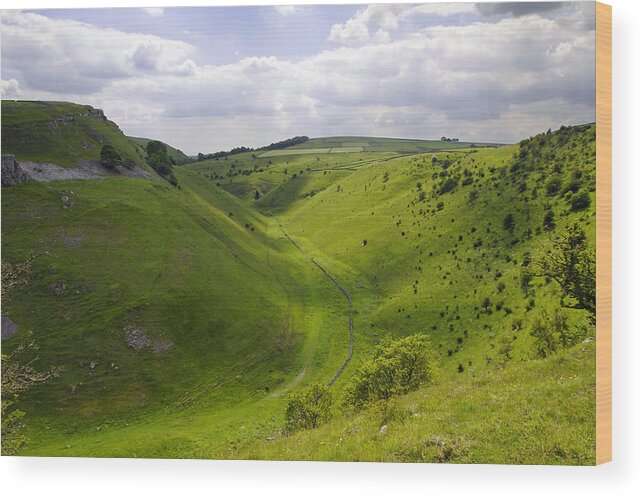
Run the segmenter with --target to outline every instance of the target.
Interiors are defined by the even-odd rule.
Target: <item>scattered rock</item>
[[[386,424],[385,424],[380,428],[379,433],[381,435],[387,434],[386,433],[388,429],[388,425]]]
[[[64,229],[60,231],[60,236],[63,242],[66,247],[75,247],[80,246],[84,239],[84,233],[79,234],[78,236],[74,236],[67,234]]]
[[[2,314],[1,317],[1,331],[0,336],[2,340],[8,339],[15,334],[18,330],[18,325],[9,317]]]
[[[67,286],[64,280],[57,280],[50,284],[47,288],[48,293],[51,295],[56,296],[60,296],[64,295]]]
[[[145,333],[142,329],[133,327],[126,327],[124,330],[127,342],[130,347],[136,350],[141,350],[149,347],[151,343],[150,339]]]
[[[153,339],[148,336],[144,329],[132,326],[128,326],[123,329],[128,345],[136,350],[151,349],[152,352],[157,353],[164,352],[169,350],[174,346],[171,342],[161,339]]]

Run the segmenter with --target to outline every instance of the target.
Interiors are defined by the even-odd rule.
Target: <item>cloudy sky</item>
[[[593,2],[555,3],[452,3],[313,6],[38,10],[1,12],[2,98],[66,100],[98,106],[129,135],[159,138],[191,154],[220,150],[242,145],[255,147],[296,135],[320,136],[356,135],[434,138],[446,135],[466,140],[512,142],[551,127],[595,120],[595,19]]]

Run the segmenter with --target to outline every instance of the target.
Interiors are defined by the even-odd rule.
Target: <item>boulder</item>
[[[1,155],[1,183],[3,187],[10,186],[23,182],[28,181],[32,178],[24,171],[22,169],[16,160],[14,155],[6,154]]]
[[[0,338],[3,340],[7,339],[14,335],[18,330],[18,325],[11,319],[3,314],[1,316],[1,329]]]

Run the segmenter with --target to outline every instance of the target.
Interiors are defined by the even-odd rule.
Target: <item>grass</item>
[[[180,190],[158,182],[116,177],[103,180],[23,184],[3,190],[2,257],[15,262],[39,253],[29,283],[11,296],[10,316],[41,345],[40,364],[65,366],[63,377],[26,393],[21,401],[31,438],[24,455],[144,457],[179,457],[559,464],[592,464],[594,459],[594,348],[589,341],[545,359],[535,359],[529,327],[540,314],[560,307],[558,288],[540,277],[524,285],[523,262],[541,253],[549,240],[542,219],[551,210],[558,230],[580,219],[594,244],[595,127],[591,124],[541,135],[513,146],[436,151],[408,155],[397,150],[399,140],[391,140],[387,151],[266,156],[249,153],[177,167]],[[398,337],[424,332],[431,341],[439,374],[433,384],[394,401],[355,412],[340,405],[345,385],[382,336]],[[287,395],[307,384],[327,381],[344,359],[348,344],[345,299],[308,259],[313,256],[350,291],[354,304],[355,354],[348,368],[333,387],[334,415],[326,425],[288,437],[281,435]],[[153,341],[172,344],[167,351],[137,350],[127,347],[126,327],[141,327]],[[342,137],[305,142],[311,148],[385,146],[364,138]],[[593,331],[582,310],[563,310],[570,323],[591,338]],[[589,210],[572,212],[571,198],[585,191],[592,201]],[[302,255],[285,237],[278,224],[306,252]],[[507,231],[502,221],[511,212],[516,227]],[[2,344],[10,349],[20,342],[22,332]]]

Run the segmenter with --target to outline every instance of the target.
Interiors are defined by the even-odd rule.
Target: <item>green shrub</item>
[[[418,334],[396,340],[384,340],[376,347],[374,356],[361,365],[347,389],[346,402],[357,407],[366,403],[378,400],[386,400],[395,395],[404,394],[417,389],[432,378],[433,370],[430,358],[428,338],[424,335]]]
[[[286,420],[286,431],[290,433],[299,430],[316,428],[324,420],[329,417],[332,400],[331,395],[327,387],[319,384],[313,384],[293,394],[289,398],[285,416]]]
[[[560,178],[556,177],[553,177],[547,182],[546,187],[546,191],[548,196],[553,196],[557,194],[560,190],[561,188],[561,182]]]
[[[541,357],[547,357],[562,349],[571,347],[582,341],[587,335],[586,329],[580,326],[572,327],[569,324],[565,315],[556,309],[552,314],[544,313],[534,321],[531,329],[530,334],[534,339],[533,347],[537,355]]]

